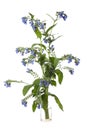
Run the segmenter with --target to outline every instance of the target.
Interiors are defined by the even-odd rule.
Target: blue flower
[[[68,63],[72,62],[72,56],[69,56],[68,59]]]
[[[25,67],[27,63],[25,60],[22,60],[22,63]]]
[[[22,17],[22,22],[25,24],[27,24],[27,17]]]
[[[31,26],[34,31],[36,30],[36,26],[34,24],[33,20],[29,20],[31,21],[29,22]]]
[[[35,25],[33,25],[32,28],[34,31],[37,29]]]
[[[43,39],[44,43],[47,43],[49,41],[45,38]]]
[[[31,50],[31,56],[32,54],[35,58],[36,54],[34,50],[33,50]]]
[[[19,53],[19,50],[20,49],[16,48],[16,53]]]
[[[49,82],[45,80],[40,80],[39,86],[41,87],[45,86],[43,87],[48,87],[49,86]]]
[[[26,100],[22,100],[22,106],[23,104],[26,108],[27,106],[27,101]]]
[[[69,71],[72,76],[74,74],[74,70],[72,69],[69,70]]]
[[[40,29],[44,29],[45,27],[45,23],[41,23],[40,25]]]
[[[16,53],[20,53],[23,57],[24,53],[24,49],[18,48],[16,48]]]
[[[63,18],[64,22],[67,18],[67,15],[63,12],[65,11],[60,11],[62,12],[58,12],[55,14],[61,18]]]
[[[36,24],[35,22],[36,26],[37,26],[41,29],[44,29],[46,24],[47,23],[40,22],[40,20],[36,20]]]
[[[26,48],[25,50],[25,54],[29,53],[30,52],[29,48]]]
[[[34,64],[34,60],[33,59],[29,59],[28,62],[29,63]]]
[[[44,86],[47,87],[49,86],[49,82],[45,80],[44,81]]]
[[[36,20],[37,27],[38,25],[39,27],[41,23],[40,20]]]
[[[11,83],[9,81],[5,81],[4,86],[9,87],[11,87]]]
[[[78,58],[76,59],[75,60],[75,64],[77,67],[80,63],[80,59]]]
[[[62,17],[64,21],[67,19],[67,15],[65,13]]]
[[[37,107],[39,110],[41,108],[41,104],[38,104]]]
[[[33,20],[29,20],[31,21],[29,22],[32,27],[34,24]]]

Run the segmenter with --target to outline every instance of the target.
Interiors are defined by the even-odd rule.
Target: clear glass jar
[[[43,121],[51,121],[52,119],[52,109],[53,108],[49,107],[45,110],[42,108],[40,108],[40,120]]]

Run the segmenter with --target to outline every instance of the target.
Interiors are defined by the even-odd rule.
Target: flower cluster
[[[80,62],[80,59],[76,57],[75,57],[70,54],[71,55],[64,56],[67,57],[68,63],[71,63],[74,58],[75,65],[78,66]]]
[[[9,87],[11,87],[11,82],[8,80],[4,82],[4,86]]]
[[[63,12],[65,11],[60,11],[62,12],[56,12],[56,16],[60,18],[64,18],[62,19],[65,20],[67,19],[67,15]]]
[[[26,108],[27,106],[27,101],[26,100],[22,100],[22,106],[23,104]]]
[[[61,58],[62,62],[63,60],[67,60],[68,63],[71,63],[73,60],[75,64],[77,67],[80,63],[80,59],[76,57],[75,57],[71,54],[67,54],[69,55],[65,55],[62,57]],[[64,69],[67,69],[70,73],[72,76],[74,73],[74,68],[68,67],[64,67]]]
[[[38,28],[44,30],[46,25],[46,23],[42,22],[39,21],[41,20],[35,20],[31,19],[29,23],[30,23],[31,26],[34,31]]]
[[[49,82],[47,81],[42,79],[42,81],[41,79],[39,84],[41,88],[42,87],[45,86],[43,87],[48,87],[49,86]]]

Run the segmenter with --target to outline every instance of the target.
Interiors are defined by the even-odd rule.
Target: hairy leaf
[[[33,100],[32,109],[34,113],[37,107],[37,103],[34,101]]]
[[[55,100],[61,110],[63,111],[63,106],[60,101],[58,97],[56,95],[49,93],[50,96],[54,97]]]
[[[41,40],[42,35],[39,29],[37,27],[35,31],[34,31],[38,39],[39,37]]]
[[[38,60],[38,62],[40,63],[41,67],[45,62],[47,60],[46,55],[46,54],[44,54],[40,55],[40,58]]]
[[[38,86],[40,82],[40,78],[39,78],[35,80],[34,79],[33,85]]]
[[[39,78],[37,79],[33,82],[34,89],[32,91],[33,96],[37,96],[36,97],[38,96],[40,87],[39,88],[40,79]]]
[[[25,87],[24,85],[23,92],[22,90],[24,97],[26,95],[29,90],[33,85],[26,85]]]
[[[54,57],[50,57],[50,61],[54,67],[55,69],[57,67],[59,60],[58,58]]]
[[[51,85],[56,86],[56,81],[55,80],[51,80],[50,84],[51,82]]]

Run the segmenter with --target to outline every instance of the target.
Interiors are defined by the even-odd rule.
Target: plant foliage
[[[51,25],[47,26],[47,23],[37,18],[31,13],[27,14],[29,15],[27,16],[22,17],[22,21],[25,25],[29,24],[33,30],[34,33],[39,41],[38,43],[33,43],[32,46],[26,47],[20,47],[16,48],[16,53],[21,53],[19,54],[23,55],[22,61],[21,61],[23,65],[27,68],[27,73],[32,75],[34,77],[34,81],[33,79],[32,84],[26,83],[24,81],[10,80],[6,80],[5,82],[5,86],[10,87],[12,82],[14,83],[16,82],[25,84],[22,91],[24,98],[21,103],[25,106],[27,106],[28,99],[31,97],[34,98],[32,105],[32,111],[35,112],[36,108],[40,108],[41,107],[44,109],[46,118],[49,118],[47,110],[49,102],[48,99],[49,96],[54,97],[55,101],[58,105],[58,106],[63,112],[63,106],[59,99],[56,95],[49,92],[50,85],[51,86],[58,86],[58,84],[62,84],[62,82],[64,78],[63,70],[66,69],[72,74],[74,73],[74,69],[68,66],[62,66],[62,62],[66,60],[69,64],[70,63],[73,61],[74,61],[75,65],[79,65],[80,61],[80,59],[70,54],[64,54],[63,56],[59,57],[57,57],[55,50],[54,43],[57,39],[61,37],[59,34],[58,36],[53,33],[54,28],[57,28],[58,31],[57,24],[59,20],[59,19],[63,19],[64,21],[67,19],[67,15],[63,11],[59,12],[56,12],[55,17],[55,18],[48,14],[48,17],[50,17],[52,21]],[[28,63],[29,64],[35,65],[35,63],[38,63],[42,71],[42,77],[41,77],[35,72],[30,68],[27,67]],[[25,56],[26,55],[28,56]],[[54,88],[55,90],[55,87]]]

